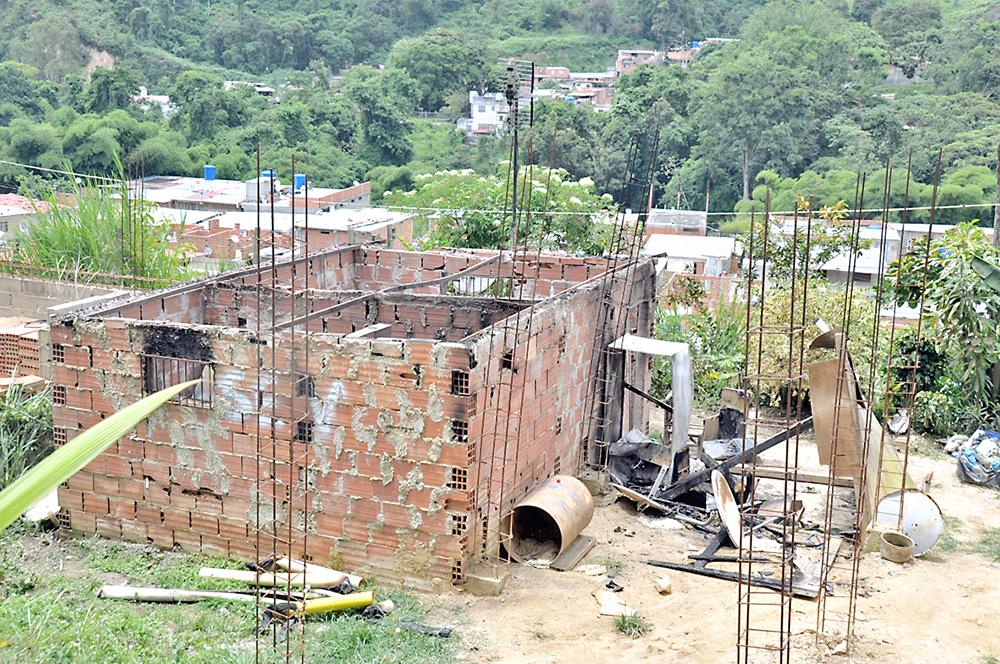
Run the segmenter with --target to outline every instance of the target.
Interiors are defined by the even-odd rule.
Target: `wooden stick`
[[[220,591],[199,591],[179,589],[145,588],[140,588],[125,586],[103,586],[99,593],[99,598],[110,599],[117,599],[152,602],[169,602],[173,603],[188,602],[193,602],[211,599],[221,599],[246,602],[255,602],[255,595],[250,595]]]
[[[303,587],[307,585],[319,588],[338,585],[344,578],[342,574],[328,569],[326,575],[310,571],[306,573],[277,574],[244,570],[212,568],[202,567],[199,572],[199,576],[206,578],[212,578],[244,582],[250,585],[270,587],[280,587],[284,586]]]
[[[289,572],[307,572],[325,574],[338,574],[348,579],[354,588],[359,588],[363,581],[363,577],[335,570],[316,564],[304,562],[291,558],[283,556],[279,556],[275,558],[275,564],[280,568]]]

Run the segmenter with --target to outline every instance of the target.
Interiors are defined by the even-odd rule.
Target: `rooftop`
[[[642,255],[651,257],[662,256],[673,258],[717,258],[724,259],[729,258],[737,252],[737,240],[732,237],[670,235],[652,235],[646,243],[642,251]]]
[[[343,208],[328,211],[309,216],[308,225],[310,229],[323,230],[346,230],[371,227],[375,228],[405,220],[415,214],[408,212],[396,211],[378,207],[368,207],[359,209]],[[295,223],[295,227],[304,227],[307,222],[305,218],[298,218]]]

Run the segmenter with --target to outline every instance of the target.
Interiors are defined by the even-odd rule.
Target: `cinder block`
[[[120,539],[122,535],[121,521],[117,518],[106,515],[96,515],[96,532],[103,536],[115,539]]]

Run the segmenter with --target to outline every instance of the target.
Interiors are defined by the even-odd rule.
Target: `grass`
[[[1000,562],[1000,528],[991,528],[984,531],[980,541],[973,550],[981,554],[995,562]]]
[[[618,630],[625,635],[634,639],[638,638],[648,632],[652,626],[645,618],[638,613],[634,613],[630,615],[621,615],[616,618],[615,624]]]
[[[919,456],[940,460],[950,458],[943,451],[941,447],[934,441],[918,435],[911,436],[909,448],[912,454]]]
[[[95,538],[52,545],[50,534],[17,525],[0,537],[0,641],[11,642],[0,650],[0,661],[89,664],[250,664],[256,661],[253,629],[256,623],[255,605],[220,601],[174,605],[102,600],[95,595],[102,584],[97,575],[111,572],[126,577],[131,585],[213,589],[240,584],[197,577],[200,566],[239,567],[238,562],[157,550],[150,547]],[[288,644],[294,659],[299,662],[303,642],[306,662],[394,663],[399,664],[448,664],[453,661],[457,638],[443,639],[396,628],[395,620],[426,621],[418,598],[402,590],[375,588],[377,600],[393,599],[397,611],[382,624],[370,624],[357,610],[317,615],[307,620],[303,641],[301,627],[290,630]],[[273,630],[261,640],[261,662],[285,661],[285,641],[275,639]]]
[[[984,656],[982,659],[982,664],[1000,664],[1000,658],[990,655],[992,656]]]
[[[599,556],[592,559],[595,563],[604,565],[607,569],[607,573],[609,576],[613,576],[623,571],[626,566],[625,562],[619,558],[611,556]]]
[[[153,215],[154,205],[130,196],[123,167],[116,157],[116,174],[114,186],[109,188],[77,185],[74,191],[76,202],[74,207],[61,207],[53,191],[38,194],[45,203],[44,209],[39,209],[33,222],[12,230],[9,240],[13,262],[47,268],[40,274],[57,278],[108,281],[107,277],[85,276],[80,272],[169,280],[177,280],[189,275],[183,264],[183,251],[171,251],[167,238],[170,233],[169,225],[158,222]],[[153,282],[152,286],[161,286],[161,282]]]
[[[52,444],[51,395],[49,390],[33,393],[16,384],[0,399],[0,490],[15,480],[25,471],[50,453],[53,449]]]
[[[963,530],[963,526],[962,522],[959,518],[951,516],[944,516],[944,526],[942,534],[939,539],[936,546],[940,550],[946,552],[953,552],[957,551],[961,548],[961,544],[954,534]]]

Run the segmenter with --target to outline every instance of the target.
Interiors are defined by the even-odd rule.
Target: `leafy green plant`
[[[595,563],[604,565],[607,569],[607,573],[609,576],[613,576],[621,572],[625,569],[625,563],[622,559],[608,555],[595,557],[593,560]]]
[[[763,326],[770,330],[790,330],[789,320],[794,325],[804,324],[803,339],[796,331],[790,341],[788,333],[764,333],[758,347],[758,335],[751,335],[749,353],[751,373],[756,373],[758,353],[760,358],[760,373],[769,376],[783,377],[799,375],[798,355],[802,344],[803,364],[834,357],[834,351],[826,349],[809,349],[809,343],[822,332],[816,323],[821,318],[831,329],[844,325],[844,312],[849,311],[848,347],[854,360],[855,367],[867,367],[874,359],[883,367],[887,361],[885,344],[881,344],[878,357],[874,357],[873,333],[877,316],[875,303],[867,294],[855,293],[848,303],[848,290],[831,286],[823,278],[810,279],[806,290],[799,284],[792,290],[790,284],[776,284],[766,291],[762,311],[756,307],[750,314],[751,326]],[[761,405],[776,406],[807,395],[796,393],[796,385],[783,378],[762,381],[759,387]],[[862,388],[874,404],[874,412],[881,413],[881,399],[884,393],[885,371],[875,371],[874,385],[869,385],[869,372],[858,369],[858,377]],[[803,393],[808,389],[808,374],[802,381]],[[801,315],[805,301],[805,316]]]
[[[509,242],[511,220],[509,212],[512,192],[505,178],[479,175],[469,169],[460,171],[455,170],[415,176],[410,191],[385,191],[381,203],[390,207],[439,210],[434,228],[420,244],[428,246],[496,248]],[[566,171],[531,165],[518,170],[518,208],[532,211],[518,219],[523,227],[518,242],[547,249],[563,249],[601,255],[610,241],[605,232],[613,225],[594,222],[597,216],[613,214],[611,198],[595,195],[593,181],[585,178],[577,182],[569,179]]]
[[[688,343],[691,348],[696,402],[712,405],[724,387],[736,387],[745,359],[745,342],[746,308],[742,303],[720,303],[712,307],[696,309],[694,313],[686,315],[672,314],[662,309],[658,310],[655,327],[655,338],[664,340]],[[653,394],[663,399],[670,390],[670,362],[668,358],[656,358],[654,362]]]
[[[175,395],[199,382],[194,380],[162,390],[144,398],[120,411],[77,436],[71,441],[41,461],[0,492],[0,531],[5,528],[38,501],[96,457],[114,442]]]
[[[17,384],[11,386],[7,392],[0,400],[0,489],[6,487],[28,469],[52,451],[52,433],[51,396],[48,390],[34,393]]]
[[[51,189],[42,196],[43,204],[37,208],[35,220],[11,231],[9,261],[48,269],[43,275],[58,278],[66,277],[84,281],[123,283],[109,275],[122,275],[138,278],[124,283],[131,285],[144,285],[143,278],[159,280],[176,280],[188,275],[184,267],[184,251],[172,251],[167,238],[171,231],[168,224],[158,222],[153,215],[154,205],[136,197],[129,187],[120,162],[116,162],[118,170],[113,186],[104,186],[93,182],[74,186],[74,205],[66,206]]]
[[[1000,360],[1000,292],[989,285],[994,279],[984,279],[979,273],[987,273],[983,265],[1000,265],[1000,254],[987,239],[984,230],[971,223],[963,223],[928,244],[926,238],[917,238],[911,252],[890,264],[885,283],[888,294],[901,303],[917,307],[922,297],[925,303],[923,316],[933,335],[943,343],[954,344],[954,355],[961,358],[962,373],[957,377],[962,387],[960,401],[977,405],[991,405],[994,397],[990,376],[991,370]]]
[[[629,637],[634,639],[638,638],[648,632],[652,626],[650,622],[639,613],[634,612],[628,615],[622,614],[617,617],[615,623],[616,627],[620,632]]]
[[[959,433],[970,433],[980,426],[988,416],[974,399],[970,399],[968,394],[963,390],[961,385],[954,377],[946,376],[940,380],[936,391],[925,391],[917,393],[914,398],[913,423],[917,429],[937,435],[949,435]]]

